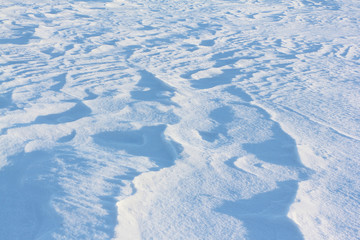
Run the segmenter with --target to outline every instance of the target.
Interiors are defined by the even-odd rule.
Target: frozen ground
[[[304,239],[349,240],[359,238],[360,183],[360,2],[356,0],[141,0],[88,1],[66,0],[0,0],[0,240],[101,239],[276,239],[289,240]]]

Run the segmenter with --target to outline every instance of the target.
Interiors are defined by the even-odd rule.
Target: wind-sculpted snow
[[[154,0],[81,0],[36,1],[3,0],[0,4],[0,240],[63,239],[282,239],[357,239],[359,234],[358,213],[360,209],[360,165],[360,87],[360,48],[360,5],[357,1],[323,0],[270,1],[266,0],[233,1],[225,0],[166,1]]]

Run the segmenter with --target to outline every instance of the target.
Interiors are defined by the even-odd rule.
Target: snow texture
[[[360,2],[356,0],[166,0],[0,0],[0,239],[4,240],[175,239],[213,239],[288,240],[307,239],[342,240],[359,239],[360,223]]]

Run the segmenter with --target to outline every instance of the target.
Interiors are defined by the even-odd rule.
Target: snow
[[[360,227],[358,219],[360,208],[360,26],[360,2],[353,0],[296,0],[290,1],[246,0],[180,0],[167,1],[151,0],[75,0],[37,1],[1,0],[0,8],[0,240],[27,239],[268,239],[358,239]]]

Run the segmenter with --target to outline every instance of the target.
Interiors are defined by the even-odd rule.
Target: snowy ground
[[[0,240],[96,239],[264,239],[268,240],[325,239],[342,240],[357,239],[360,235],[360,46],[360,2],[356,0],[165,0],[52,0],[0,0]]]

